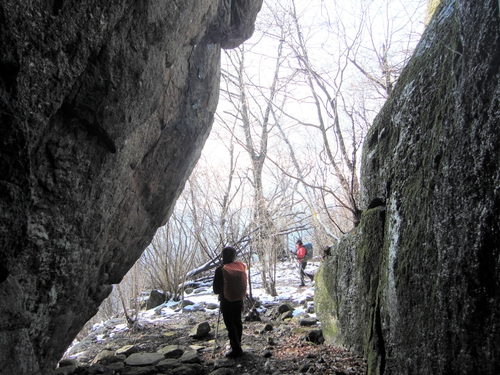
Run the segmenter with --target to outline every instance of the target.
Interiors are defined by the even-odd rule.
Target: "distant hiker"
[[[304,277],[305,276],[309,277],[311,281],[311,283],[314,279],[314,275],[306,273],[305,269],[307,265],[307,261],[310,257],[309,255],[308,257],[308,252],[301,239],[296,240],[296,250],[292,251],[296,256],[299,263],[299,268],[298,266],[300,278],[301,283],[300,286],[305,286]]]
[[[243,329],[241,316],[243,309],[243,301],[246,295],[247,282],[246,265],[241,262],[235,261],[236,257],[236,250],[232,247],[225,247],[222,251],[222,259],[223,265],[216,269],[213,282],[213,287],[214,293],[219,295],[220,307],[227,330],[231,346],[231,350],[225,353],[225,356],[233,358],[240,357],[243,353],[241,346],[242,333]]]

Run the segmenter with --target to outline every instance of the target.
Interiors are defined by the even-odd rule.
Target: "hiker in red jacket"
[[[219,295],[220,307],[227,330],[231,348],[224,356],[234,358],[244,355],[241,347],[241,343],[243,327],[241,317],[243,309],[243,301],[246,296],[247,279],[246,270],[246,264],[236,261],[236,250],[232,247],[225,247],[222,252],[222,257],[223,265],[216,269],[213,282],[213,287],[214,293]]]
[[[309,277],[311,281],[311,283],[314,279],[314,275],[306,273],[305,269],[307,265],[307,260],[305,259],[307,251],[303,244],[301,239],[296,240],[296,250],[294,253],[296,256],[299,263],[299,271],[300,279],[301,283],[300,286],[305,286],[304,277],[305,276]]]

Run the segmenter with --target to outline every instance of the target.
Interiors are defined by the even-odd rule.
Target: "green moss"
[[[315,294],[314,298],[315,302],[315,308],[317,315],[321,322],[323,334],[327,342],[333,344],[338,342],[338,324],[336,316],[337,307],[334,302],[335,294],[336,290],[333,290],[334,280],[334,273],[332,271],[328,262],[324,262],[319,268],[316,274],[315,280]]]
[[[379,353],[375,350],[373,350],[368,352],[368,356],[366,358],[367,370],[367,374],[370,375],[378,375],[384,372],[381,369],[381,362]]]
[[[446,122],[453,117],[457,77],[461,68],[461,49],[458,23],[453,13],[444,17],[443,13],[427,32],[401,77],[392,95],[378,116],[370,132],[363,154],[363,186],[373,196],[383,196],[396,202],[396,206],[387,208],[390,221],[396,216],[404,223],[391,234],[387,223],[382,235],[378,231],[370,211],[365,212],[362,219],[363,235],[358,244],[359,258],[356,262],[356,267],[363,279],[357,292],[364,295],[369,305],[358,317],[365,330],[362,338],[364,354],[368,364],[368,374],[379,374],[384,367],[386,359],[385,346],[389,335],[383,331],[391,329],[390,322],[384,326],[382,322],[389,322],[390,293],[402,301],[396,314],[404,314],[406,320],[410,316],[418,319],[421,313],[418,306],[432,307],[436,298],[436,277],[437,251],[433,232],[435,216],[433,212],[436,184],[442,174],[440,160],[445,157]],[[389,281],[389,251],[392,240],[398,251],[394,256],[393,280]],[[401,334],[410,337],[418,337],[418,324],[407,325]],[[437,8],[438,2],[434,2],[432,11]],[[405,342],[404,338],[398,337],[399,342]],[[380,187],[386,187],[386,191],[381,191]]]
[[[379,258],[382,254],[385,215],[383,206],[364,212],[359,226],[342,240],[340,244],[333,250],[334,255],[321,265],[316,276],[315,307],[318,317],[322,323],[323,335],[328,343],[350,347],[356,350],[368,352],[366,344],[370,342],[374,336],[372,329],[373,307],[377,301],[380,273],[380,262]]]

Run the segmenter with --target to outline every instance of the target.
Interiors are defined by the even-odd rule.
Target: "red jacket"
[[[297,258],[299,262],[302,262],[304,257],[306,256],[307,251],[305,247],[303,246],[299,246],[296,253]]]

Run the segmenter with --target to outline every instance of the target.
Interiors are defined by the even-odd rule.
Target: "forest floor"
[[[244,320],[242,344],[244,354],[241,358],[229,359],[224,357],[228,343],[227,334],[222,317],[219,318],[217,304],[208,297],[209,287],[205,296],[201,293],[186,298],[205,301],[183,308],[150,311],[142,315],[136,328],[128,328],[124,318],[112,319],[95,328],[90,334],[67,351],[65,358],[78,362],[78,368],[73,372],[58,372],[62,374],[84,375],[97,373],[108,374],[160,374],[189,373],[162,369],[154,366],[144,367],[141,373],[140,367],[114,367],[114,372],[95,368],[98,356],[105,351],[113,352],[128,345],[134,346],[137,352],[156,353],[159,349],[172,345],[177,345],[188,351],[197,351],[196,367],[191,373],[200,375],[211,374],[300,374],[304,373],[345,375],[364,374],[366,370],[366,364],[361,356],[344,348],[328,345],[315,339],[321,335],[321,323],[316,319],[312,299],[315,288],[292,286],[285,276],[279,290],[282,298],[264,298],[258,309],[260,321]],[[211,332],[197,339],[189,335],[194,326],[203,322],[209,322]],[[294,308],[294,313],[289,318],[283,318],[277,311],[284,303]],[[292,296],[301,298],[288,298]]]

